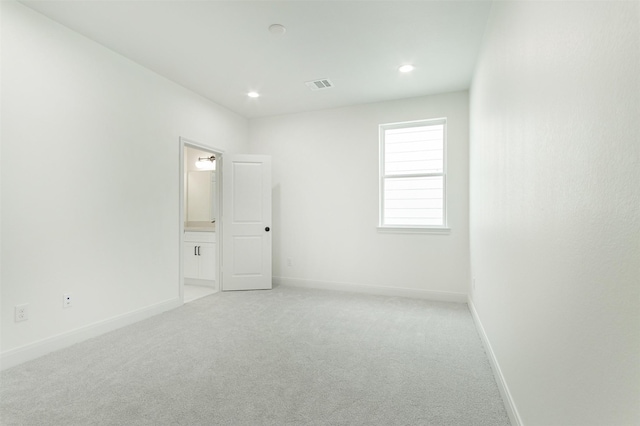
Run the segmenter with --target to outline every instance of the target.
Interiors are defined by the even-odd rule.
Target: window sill
[[[410,234],[450,234],[452,228],[444,227],[398,227],[378,226],[377,229],[379,233],[387,233]]]

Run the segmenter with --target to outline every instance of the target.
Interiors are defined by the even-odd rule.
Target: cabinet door
[[[216,244],[211,243],[199,243],[199,264],[199,278],[206,280],[216,280],[215,250]]]
[[[184,270],[184,278],[199,278],[199,256],[195,253],[197,253],[196,248],[200,243],[186,242],[184,244],[184,253],[183,251],[184,260],[183,264]]]

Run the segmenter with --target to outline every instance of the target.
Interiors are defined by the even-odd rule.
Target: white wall
[[[640,57],[639,8],[636,2],[495,2],[471,90],[471,274],[477,278],[473,300],[522,422],[526,425],[640,425],[640,158]]]
[[[406,295],[465,299],[468,285],[468,92],[458,92],[448,94],[250,120],[250,147],[252,153],[273,155],[273,199],[273,239],[274,277],[283,282],[344,289],[346,285],[387,287],[393,290],[387,294],[399,294],[398,289],[411,289]],[[379,153],[378,124],[440,117],[448,117],[448,212],[451,235],[415,235],[378,233],[378,161]],[[287,266],[287,258],[292,259],[292,267]]]
[[[233,152],[247,151],[248,131],[247,120],[184,89],[17,3],[2,1],[2,354],[90,325],[177,299],[179,294],[179,136]],[[13,306],[29,303],[29,321],[17,323],[13,322]],[[73,308],[62,309],[62,294],[73,293]]]

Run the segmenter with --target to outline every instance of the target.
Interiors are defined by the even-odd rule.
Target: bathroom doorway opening
[[[196,143],[180,137],[180,273],[179,294],[182,301],[187,303],[220,291],[221,287],[220,260],[221,230],[219,219],[222,207],[220,165],[223,153],[221,150]]]

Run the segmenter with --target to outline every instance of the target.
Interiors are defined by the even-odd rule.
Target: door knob
[[[269,226],[268,228],[267,226],[265,229],[266,232],[269,232],[270,230]]]

